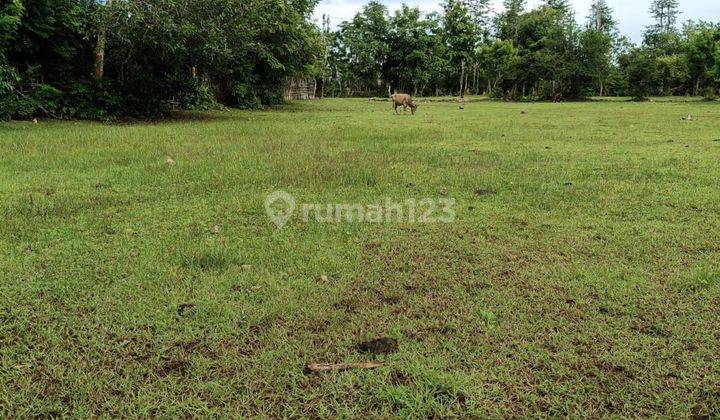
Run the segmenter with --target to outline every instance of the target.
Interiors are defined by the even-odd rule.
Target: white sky
[[[651,18],[648,12],[651,0],[608,0],[608,4],[614,9],[621,33],[636,42],[640,42],[645,27],[651,23]],[[315,16],[318,22],[323,14],[331,16],[331,25],[336,26],[343,21],[349,19],[370,0],[321,0],[316,9]],[[690,19],[720,22],[720,0],[680,0],[682,14],[680,20],[684,21]],[[395,10],[403,3],[414,6],[419,6],[422,11],[426,12],[440,10],[441,0],[380,0],[380,2],[388,6],[391,11]],[[571,0],[578,21],[583,22],[588,13],[591,0]],[[495,11],[502,10],[502,0],[493,0]],[[542,0],[528,0],[529,7],[539,4]]]

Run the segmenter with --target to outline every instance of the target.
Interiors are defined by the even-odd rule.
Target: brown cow
[[[399,115],[397,108],[402,105],[404,111],[406,111],[408,107],[411,109],[412,115],[414,115],[418,105],[414,103],[414,102],[411,96],[407,94],[398,94],[398,93],[391,95],[393,105],[393,109],[395,114]]]

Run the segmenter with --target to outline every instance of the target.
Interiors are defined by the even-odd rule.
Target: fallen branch
[[[40,104],[36,102],[36,106],[47,116],[52,118],[57,119],[57,116],[47,110]],[[11,92],[19,95],[23,97],[23,98],[27,98],[27,95],[26,95],[22,92],[18,90],[11,86],[10,90]]]
[[[306,372],[322,373],[329,372],[338,372],[350,370],[355,369],[375,369],[381,367],[382,363],[372,362],[366,363],[350,363],[328,364],[308,364],[306,367]]]

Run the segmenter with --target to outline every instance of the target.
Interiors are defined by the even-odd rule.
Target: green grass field
[[[389,103],[360,100],[326,100],[298,103],[267,111],[231,111],[184,115],[171,121],[143,124],[109,124],[82,122],[0,122],[0,417],[101,416],[393,417],[628,416],[720,416],[720,106],[704,102],[519,104],[493,102],[421,104],[417,115],[392,116]],[[289,222],[281,231],[264,214],[265,195],[285,189],[300,203],[377,203],[389,199],[455,198],[456,220],[450,224]],[[398,339],[399,351],[377,357],[383,368],[327,374],[305,374],[304,365],[315,362],[366,362],[373,357],[356,350],[357,343],[382,336]]]

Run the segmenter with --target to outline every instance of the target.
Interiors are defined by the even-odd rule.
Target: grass
[[[0,137],[0,417],[95,416],[399,417],[644,416],[680,417],[720,415],[720,107],[704,102],[523,104],[493,103],[422,103],[416,116],[393,116],[388,103],[359,100],[328,100],[298,103],[264,112],[234,111],[200,114],[154,124],[114,125],[82,122],[1,123]],[[263,198],[278,188],[290,192],[299,203],[372,203],[392,199],[453,197],[456,201],[457,220],[450,224],[290,223],[280,231],[265,217]],[[356,350],[357,343],[380,336],[398,339],[399,352],[378,358],[385,366],[377,370],[315,375],[303,373],[304,364],[315,362],[364,362],[371,357]]]

